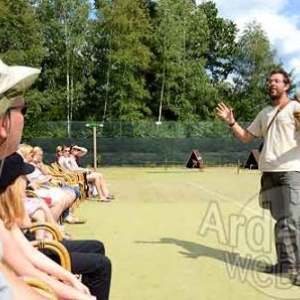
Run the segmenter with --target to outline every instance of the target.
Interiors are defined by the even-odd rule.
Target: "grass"
[[[244,299],[300,299],[299,288],[290,285],[289,280],[267,275],[257,271],[259,261],[275,262],[273,247],[273,225],[268,213],[264,214],[257,204],[257,194],[259,187],[260,173],[256,171],[243,171],[238,174],[236,168],[208,168],[203,172],[181,168],[102,168],[112,191],[117,198],[110,203],[83,202],[76,214],[89,220],[85,225],[68,225],[68,231],[78,238],[94,238],[102,240],[106,244],[107,255],[111,258],[113,265],[113,273],[111,295],[111,300],[153,300]]]

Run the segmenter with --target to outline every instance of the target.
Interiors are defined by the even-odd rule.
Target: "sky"
[[[300,80],[300,0],[214,0],[218,9],[220,17],[232,20],[237,26],[241,34],[245,25],[245,24],[255,20],[259,24],[265,32],[272,46],[277,51],[277,59],[283,62],[284,68],[288,71],[294,69],[297,80]],[[203,0],[197,0],[199,5]]]

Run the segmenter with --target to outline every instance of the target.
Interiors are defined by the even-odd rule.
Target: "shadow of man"
[[[265,262],[258,260],[252,259],[250,255],[245,257],[240,256],[240,254],[235,252],[213,248],[208,246],[197,243],[192,242],[173,238],[162,238],[158,241],[136,241],[136,243],[145,244],[172,244],[181,247],[184,251],[179,251],[179,253],[187,258],[194,259],[201,257],[209,257],[223,262],[232,266],[241,267],[239,268],[255,271],[261,271],[265,265]]]

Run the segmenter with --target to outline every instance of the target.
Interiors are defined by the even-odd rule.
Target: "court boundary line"
[[[225,200],[226,202],[230,202],[235,204],[239,207],[243,209],[245,209],[245,208],[250,211],[254,214],[257,214],[257,211],[253,210],[253,209],[241,204],[235,200],[233,200],[223,195],[222,194],[209,189],[202,185],[191,182],[189,182],[189,185],[193,186],[202,190],[208,194],[215,196],[221,200]],[[250,199],[251,199],[256,195],[258,195],[258,193],[256,193],[249,198]]]

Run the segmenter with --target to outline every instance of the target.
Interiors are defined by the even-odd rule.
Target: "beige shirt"
[[[300,103],[295,101],[291,101],[278,113],[268,130],[267,129],[278,109],[277,107],[269,106],[263,109],[257,116],[253,122],[248,128],[248,131],[257,137],[264,137],[264,145],[259,158],[259,170],[267,172],[298,171],[300,171],[300,127],[295,119],[293,114],[296,110],[300,110]]]
[[[64,169],[67,170],[73,170],[71,169],[71,165],[70,158],[69,157],[61,156],[58,161],[59,165]]]

